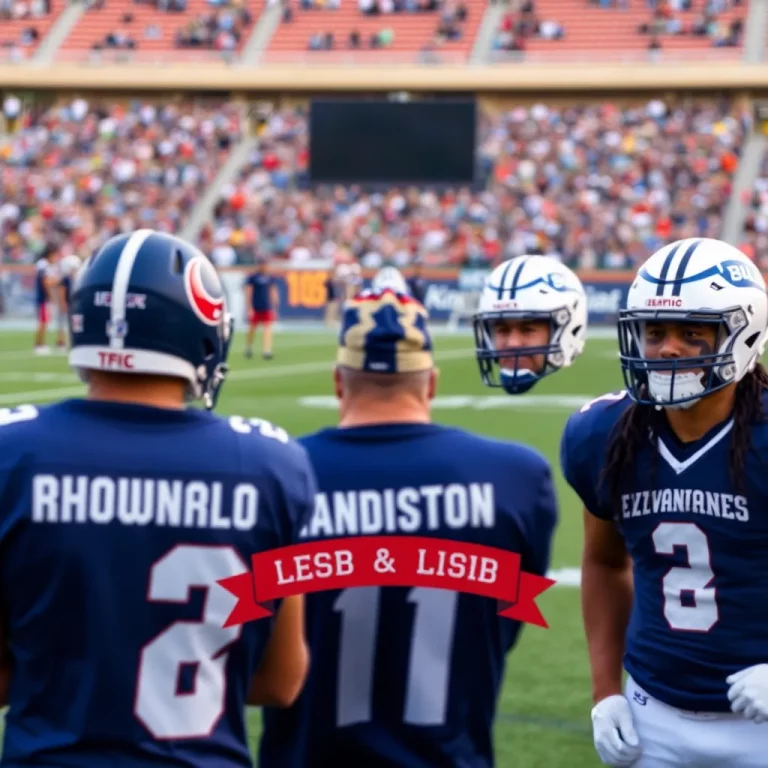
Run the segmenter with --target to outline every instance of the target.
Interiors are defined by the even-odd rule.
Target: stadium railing
[[[153,50],[104,48],[99,50],[89,49],[64,49],[57,52],[56,63],[99,66],[106,65],[137,65],[178,64],[189,63],[209,65],[213,64],[230,65],[239,63],[239,53],[235,51],[223,51],[177,48],[162,50]]]
[[[263,51],[258,65],[259,69],[270,66],[292,65],[315,66],[319,65],[352,66],[367,64],[376,66],[407,65],[468,65],[466,53],[433,51],[386,51],[371,50],[295,51]],[[100,66],[104,64],[118,65],[131,64],[145,65],[190,63],[199,64],[225,64],[244,67],[254,67],[243,63],[238,52],[175,48],[163,50],[121,49],[105,49],[97,50],[66,49],[57,52],[56,63]]]
[[[561,50],[553,49],[545,51],[514,51],[494,50],[489,53],[488,64],[560,64],[564,63],[593,64],[600,62],[627,64],[643,63],[650,64],[692,63],[702,66],[723,61],[740,62],[742,53],[741,47],[682,50],[649,50],[645,49],[629,50],[608,49],[580,50]]]
[[[424,303],[435,321],[444,322],[455,328],[466,323],[476,309],[482,283],[489,270],[480,268],[465,269],[430,267],[424,269],[423,276],[427,285]],[[276,277],[280,300],[279,320],[322,321],[326,300],[326,281],[331,272],[331,264],[325,261],[313,261],[298,265],[274,261],[270,269]],[[620,307],[625,305],[627,292],[635,276],[633,272],[603,270],[578,272],[587,293],[590,324],[598,325],[615,323]],[[35,265],[0,264],[0,319],[31,320],[35,315]],[[244,317],[243,274],[252,269],[253,265],[219,269],[230,309],[239,325]],[[365,280],[374,276],[376,270],[362,270]],[[407,277],[411,270],[404,268],[403,272]]]
[[[457,92],[535,94],[540,97],[547,91],[588,94],[592,98],[601,91],[613,93],[647,92],[653,90],[684,90],[710,93],[725,90],[765,90],[768,79],[768,65],[725,61],[709,66],[691,62],[663,68],[653,63],[580,64],[474,65],[424,65],[382,66],[381,61],[368,65],[361,62],[354,66],[322,64],[308,57],[304,63],[245,66],[214,66],[203,61],[145,67],[101,63],[98,67],[57,62],[49,66],[23,66],[0,63],[0,88],[9,90],[110,91],[193,91],[307,93],[337,90]]]

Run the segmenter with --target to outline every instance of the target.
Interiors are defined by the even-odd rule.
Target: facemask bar
[[[230,347],[233,336],[234,324],[234,317],[227,312],[221,324],[221,336],[222,352],[220,360],[209,372],[203,386],[202,400],[205,408],[211,410],[215,408],[221,388],[225,382],[229,369],[227,362]]]
[[[513,381],[521,371],[520,360],[526,357],[544,356],[544,362],[539,371],[532,371],[534,382],[559,370],[565,360],[560,342],[564,327],[570,321],[570,313],[565,307],[551,311],[502,310],[497,312],[477,313],[473,318],[473,328],[475,339],[475,352],[482,380],[485,385],[492,388],[505,388],[505,383],[501,381],[500,369],[504,369],[504,374]],[[495,348],[493,327],[496,322],[506,320],[546,321],[549,325],[549,343],[545,345],[500,349]]]
[[[625,386],[631,398],[638,404],[666,407],[691,403],[710,393],[718,391],[732,382],[735,371],[733,348],[741,332],[748,324],[745,312],[739,306],[722,311],[652,310],[620,310],[618,328],[620,359]],[[669,359],[647,359],[644,354],[645,325],[649,322],[666,322],[715,325],[717,330],[713,354]],[[649,374],[658,373],[669,377],[669,391],[660,399],[652,398],[649,388]],[[701,374],[699,378],[703,389],[695,394],[685,395],[680,394],[680,376],[690,375],[694,369]]]

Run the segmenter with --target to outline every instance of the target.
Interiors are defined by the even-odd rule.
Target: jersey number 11
[[[405,723],[418,726],[438,726],[445,723],[455,622],[458,603],[458,592],[427,588],[413,588],[408,592],[407,601],[416,605],[412,628],[403,717]],[[336,724],[340,727],[371,721],[380,599],[380,587],[365,587],[345,589],[334,602],[334,610],[342,614],[338,667]]]

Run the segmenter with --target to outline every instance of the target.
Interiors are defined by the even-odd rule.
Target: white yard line
[[[263,363],[261,367],[245,370],[237,370],[230,373],[229,380],[234,381],[241,381],[271,378],[304,373],[314,373],[333,370],[333,360],[303,363],[283,364]],[[0,394],[0,404],[5,405],[56,399],[60,397],[69,397],[81,394],[86,390],[81,386],[66,387],[38,390],[32,389],[10,393]],[[435,358],[437,362],[465,358],[474,362],[470,349],[436,351]],[[33,381],[34,374],[30,372],[28,381]]]

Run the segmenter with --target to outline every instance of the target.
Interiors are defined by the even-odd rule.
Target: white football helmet
[[[740,380],[755,367],[765,348],[768,319],[768,301],[765,282],[759,270],[745,254],[725,242],[706,238],[693,238],[674,242],[654,253],[640,269],[629,290],[626,309],[620,311],[619,336],[621,366],[629,395],[637,403],[664,407],[687,408],[708,394]],[[644,352],[645,324],[650,321],[714,324],[717,330],[715,348],[708,353],[686,358],[647,358]]]
[[[540,379],[572,364],[584,347],[587,325],[587,298],[583,287],[576,274],[556,258],[542,255],[523,255],[500,264],[486,280],[473,322],[476,345],[476,355],[483,383],[490,387],[500,387],[510,394],[520,394],[532,388]],[[550,323],[549,339],[545,345],[496,348],[494,326],[500,321],[544,320]],[[520,359],[543,356],[543,364],[537,371],[520,366]]]
[[[408,294],[409,290],[405,279],[401,272],[396,268],[391,266],[385,266],[379,270],[372,280],[371,289],[374,293],[379,293],[384,290],[387,289],[399,294]]]
[[[60,273],[64,277],[76,275],[82,265],[81,259],[74,254],[70,254],[61,259],[59,266]]]

